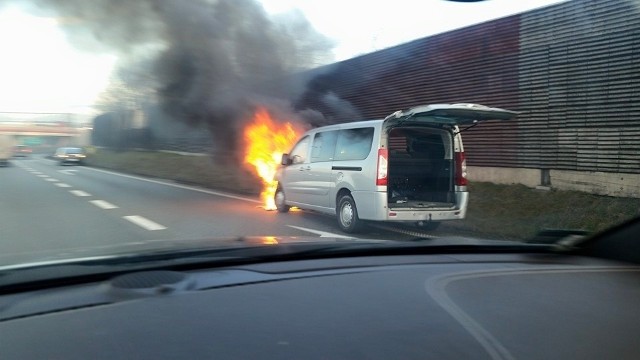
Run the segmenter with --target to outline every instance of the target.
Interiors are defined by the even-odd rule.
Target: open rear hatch
[[[455,125],[474,125],[481,121],[497,119],[504,120],[513,118],[517,113],[511,111],[474,104],[442,104],[421,106],[397,112],[387,117],[388,175],[388,205],[390,209],[412,208],[417,209],[456,209],[455,183],[456,159],[455,152],[460,150],[454,144]]]
[[[517,113],[513,111],[497,108],[488,107],[483,105],[462,103],[456,104],[439,104],[418,106],[405,110],[397,111],[385,118],[386,122],[392,125],[409,122],[428,124],[436,125],[436,124],[453,126],[458,125],[471,125],[481,121],[492,120],[509,120],[515,117]]]

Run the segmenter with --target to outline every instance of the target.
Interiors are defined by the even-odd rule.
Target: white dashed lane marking
[[[88,197],[92,195],[88,193],[80,190],[70,190],[69,192],[77,196],[82,197]]]
[[[152,221],[141,216],[135,215],[131,215],[133,216],[124,216],[123,218],[147,230],[153,231],[154,230],[161,230],[166,229],[166,227]]]
[[[106,201],[102,200],[93,200],[89,202],[100,208],[105,209],[105,210],[118,208],[118,206],[112,204]]]
[[[168,229],[164,226],[146,218],[138,215],[130,215],[128,216],[123,216],[122,218],[142,228],[150,231],[154,231]],[[55,186],[62,188],[69,188],[73,186],[60,182],[60,180],[53,178],[34,169],[23,167],[24,169],[37,176],[47,181],[54,183]],[[215,192],[205,191],[197,189],[193,189],[185,186],[178,186],[177,185],[139,178],[138,179],[152,182],[156,182],[161,184],[209,193],[213,195],[225,196],[245,200],[255,201],[255,200],[233,196]],[[119,207],[104,200],[90,200],[89,202],[98,207],[105,210],[118,209]],[[69,190],[70,193],[79,197],[91,197],[91,194],[81,190]],[[67,175],[75,175],[76,170],[59,170],[60,173]],[[128,176],[124,175],[125,177],[137,178],[136,177]]]

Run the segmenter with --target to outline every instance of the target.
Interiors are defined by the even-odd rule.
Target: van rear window
[[[410,158],[451,159],[451,138],[446,132],[411,129],[394,129],[389,133],[388,144],[389,154],[393,157]]]
[[[373,127],[366,127],[368,128],[344,129],[339,131],[334,158],[334,160],[364,160],[370,154],[373,139],[374,129]]]

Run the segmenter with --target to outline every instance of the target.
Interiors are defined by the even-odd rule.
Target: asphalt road
[[[247,236],[346,237],[338,228],[333,217],[302,211],[293,211],[286,214],[263,210],[258,199],[173,183],[165,180],[152,179],[83,166],[59,166],[56,162],[36,155],[28,159],[13,160],[12,166],[0,169],[0,265],[67,257],[72,257],[76,254],[108,254],[109,250],[123,244],[137,244],[168,240],[210,239]],[[376,227],[369,227],[357,238],[405,240],[412,236]]]

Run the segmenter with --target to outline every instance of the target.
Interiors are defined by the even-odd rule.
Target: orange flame
[[[282,154],[290,150],[296,140],[301,132],[291,122],[285,122],[281,124],[273,120],[266,109],[261,108],[254,114],[253,121],[244,130],[245,152],[244,160],[246,164],[252,165],[255,171],[262,181],[263,187],[261,194],[261,199],[266,210],[275,210],[275,206],[274,197],[278,182],[274,180],[275,174],[281,160]]]

